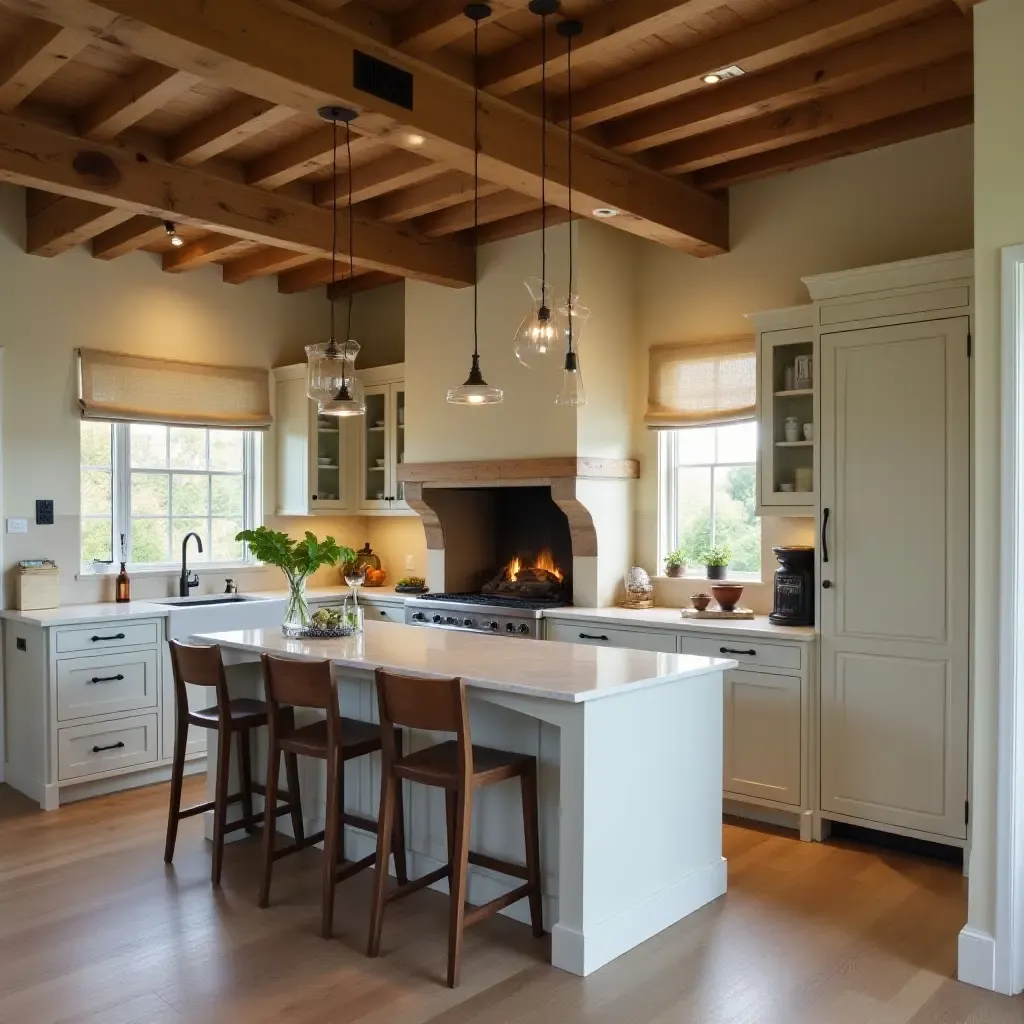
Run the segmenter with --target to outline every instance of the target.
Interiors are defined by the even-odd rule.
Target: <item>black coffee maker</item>
[[[788,626],[810,626],[814,624],[814,548],[805,546],[779,546],[772,549],[780,564],[774,575],[774,608],[768,619],[772,624]]]

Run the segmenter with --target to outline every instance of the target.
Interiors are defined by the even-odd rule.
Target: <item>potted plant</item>
[[[334,565],[341,561],[354,561],[355,553],[351,548],[339,546],[332,536],[320,542],[313,533],[307,531],[303,540],[297,540],[280,531],[273,531],[263,525],[254,530],[245,530],[236,535],[236,539],[247,543],[255,558],[264,563],[276,566],[284,573],[288,582],[288,597],[282,630],[286,636],[296,636],[309,625],[310,617],[305,593],[307,580],[316,570],[325,565]]]
[[[684,575],[686,566],[685,561],[686,556],[683,548],[676,548],[665,556],[664,562],[666,576],[671,577],[680,577]]]
[[[705,565],[708,579],[725,579],[731,553],[728,547],[713,547],[706,550],[703,554],[701,560]]]

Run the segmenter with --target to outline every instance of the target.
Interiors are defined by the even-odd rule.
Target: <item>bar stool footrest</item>
[[[503,909],[531,895],[533,891],[533,885],[525,884],[480,906],[474,907],[465,913],[464,926],[468,927],[499,912]]]
[[[513,877],[529,880],[529,871],[526,866],[496,858],[491,856],[470,851],[468,855],[468,863]]]
[[[393,902],[429,886],[443,878],[450,877],[451,870],[449,865],[445,865],[416,879],[411,880],[387,894],[386,898],[387,902]]]
[[[374,865],[376,858],[376,854],[374,853],[354,862],[344,862],[336,866],[335,880],[340,882],[354,876],[363,870]]]

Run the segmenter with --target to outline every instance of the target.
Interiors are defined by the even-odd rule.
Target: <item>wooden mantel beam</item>
[[[174,0],[0,0],[3,4],[122,46],[135,54],[301,112],[312,113],[325,102],[344,102],[362,112],[354,126],[360,134],[386,136],[389,143],[464,172],[473,171],[473,89],[465,82],[316,13],[285,2],[271,4],[255,0]],[[610,223],[619,228],[700,255],[714,255],[728,249],[728,210],[726,204],[689,185],[577,136],[574,151],[574,208],[586,216],[599,207],[613,207],[623,214]],[[485,93],[481,97],[481,177],[539,200],[541,168],[539,118],[508,102]],[[356,51],[384,61],[409,76],[415,99],[412,111],[354,88]],[[569,205],[566,137],[561,129],[553,129],[549,147],[547,201],[565,209]]]
[[[117,145],[92,142],[53,128],[8,115],[0,115],[0,180],[142,215],[196,225],[233,236],[315,255],[329,255],[332,212],[294,198],[207,175]],[[460,286],[472,283],[474,276],[472,251],[465,245],[447,240],[432,241],[391,225],[361,222],[357,231],[358,245],[353,259],[361,268],[414,277],[440,284]],[[337,250],[347,255],[347,209],[338,213]]]

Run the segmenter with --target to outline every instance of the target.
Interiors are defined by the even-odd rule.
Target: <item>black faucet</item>
[[[187,567],[187,545],[189,538],[194,537],[197,543],[199,553],[203,552],[202,540],[196,532],[189,532],[182,540],[182,569],[179,584],[179,596],[187,597],[191,588],[197,587],[199,583],[199,578],[197,573],[190,574]]]

